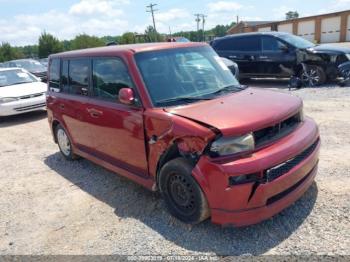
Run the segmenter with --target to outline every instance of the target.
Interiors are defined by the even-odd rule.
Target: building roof
[[[102,47],[93,48],[77,50],[60,53],[49,56],[52,57],[57,57],[55,56],[64,57],[83,56],[98,55],[102,55],[114,53],[119,53],[130,52],[134,53],[150,51],[162,50],[166,49],[190,47],[203,46],[207,43],[188,42],[160,42],[158,43],[148,43],[138,44],[118,45]]]
[[[277,21],[240,21],[239,23],[234,25],[226,31],[229,32],[235,28],[236,27],[244,25],[242,26],[247,27],[253,27],[258,25],[272,23]]]

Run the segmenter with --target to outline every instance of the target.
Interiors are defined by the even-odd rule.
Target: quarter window
[[[61,78],[61,88],[62,92],[70,93],[69,92],[68,74],[69,72],[69,62],[68,60],[64,60],[62,61]]]
[[[98,59],[93,59],[92,67],[93,77],[93,96],[106,100],[117,101],[118,94],[121,88],[132,87],[132,82],[126,66],[120,59],[116,58],[102,58]]]
[[[52,88],[59,88],[60,84],[60,59],[52,59],[50,63],[49,78],[49,87]]]

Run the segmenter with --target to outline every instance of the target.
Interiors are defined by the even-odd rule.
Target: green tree
[[[38,51],[39,58],[45,58],[52,54],[60,52],[63,50],[63,47],[60,41],[52,35],[48,33],[44,32],[43,32],[39,38],[39,42]]]
[[[286,16],[286,20],[294,19],[299,17],[299,13],[296,11],[289,11],[284,15]]]
[[[119,44],[132,44],[136,42],[134,33],[132,32],[125,32],[119,39],[119,41],[117,40]]]
[[[152,27],[154,26],[148,26],[145,31],[145,35],[147,35],[150,40],[154,42],[164,41],[163,37]]]
[[[79,49],[91,48],[96,47],[105,46],[106,43],[102,40],[99,38],[95,36],[90,36],[86,34],[80,34],[73,39],[70,44],[70,49],[74,50]]]
[[[24,57],[23,53],[17,48],[13,47],[8,43],[2,43],[0,46],[0,62],[8,61],[10,60],[22,58]]]

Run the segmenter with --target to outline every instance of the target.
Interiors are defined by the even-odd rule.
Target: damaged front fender
[[[160,109],[155,110],[145,111],[145,131],[146,145],[148,157],[149,172],[150,176],[156,178],[158,170],[169,160],[176,157],[181,156],[189,159],[195,163],[203,152],[211,140],[213,140],[216,135],[211,129],[194,121],[169,113],[164,113],[164,111]]]

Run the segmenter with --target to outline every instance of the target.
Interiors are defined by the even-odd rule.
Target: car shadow
[[[220,256],[249,254],[256,255],[262,254],[281,243],[297,230],[311,212],[315,204],[318,192],[317,184],[313,183],[309,190],[293,205],[274,217],[257,225],[241,228],[224,228],[213,224],[208,220],[197,225],[193,226],[186,225],[172,217],[166,210],[164,203],[159,196],[128,180],[104,169],[85,159],[77,161],[66,161],[58,152],[47,157],[44,161],[46,165],[77,187],[112,207],[119,218],[135,218],[160,234],[166,239],[185,249],[196,252],[214,253]]]
[[[31,122],[38,121],[43,119],[47,117],[47,112],[43,110],[39,111],[36,111],[20,114],[17,115],[0,117],[0,128],[8,127],[13,126],[24,124]]]

